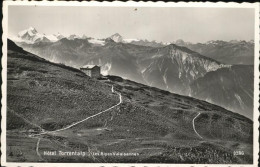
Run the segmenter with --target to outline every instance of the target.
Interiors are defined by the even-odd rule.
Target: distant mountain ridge
[[[212,71],[216,71],[217,69],[225,67],[229,67],[229,65],[222,64],[212,59],[203,56],[186,48],[172,44],[162,48],[151,49],[148,53],[142,53],[143,57],[138,60],[138,64],[143,67],[142,72],[144,78],[147,83],[152,86],[158,87],[162,89],[169,90],[169,91],[181,94],[190,94],[189,85],[195,80],[203,76],[208,72]]]
[[[166,43],[164,42],[153,41],[149,41],[145,39],[129,39],[123,38],[118,32],[106,38],[102,39],[97,39],[83,35],[81,36],[73,34],[66,37],[59,33],[57,34],[47,35],[39,33],[35,28],[31,27],[26,30],[19,32],[17,37],[12,39],[16,42],[31,44],[35,44],[41,42],[56,42],[62,38],[66,38],[70,40],[79,39],[88,39],[89,43],[97,45],[104,45],[106,40],[110,39],[117,43],[125,43],[143,46],[158,48],[166,46],[170,44],[175,44],[179,46],[183,46],[201,54],[205,56],[216,60],[222,63],[227,64],[241,64],[252,65],[254,62],[254,40],[248,41],[241,41],[235,40],[227,41],[215,40],[209,41],[205,43],[196,43],[186,42],[181,39],[171,42]]]
[[[217,40],[215,41],[210,41],[206,43],[199,43],[195,44],[187,42],[182,41],[178,41],[177,45],[186,47],[203,55],[211,58],[223,63],[228,64],[238,64],[253,65],[254,63],[254,41],[242,41],[232,40],[228,42],[226,41]]]
[[[85,34],[81,36],[80,35],[72,34],[68,36],[65,36],[59,33],[58,34],[54,34],[48,35],[40,33],[33,27],[29,27],[29,28],[19,32],[17,36],[18,37],[16,37],[12,39],[16,42],[24,42],[30,44],[34,44],[40,42],[55,42],[63,38],[66,38],[70,40],[77,39],[91,39],[94,41],[104,41],[107,39],[111,39],[116,42],[119,43],[119,42],[126,43],[130,43],[138,45],[154,47],[159,47],[164,46],[171,43],[166,43],[155,41],[149,41],[145,39],[139,39],[129,38],[131,39],[124,38],[118,33],[116,33],[106,38],[102,39],[96,39],[91,37],[87,37]]]

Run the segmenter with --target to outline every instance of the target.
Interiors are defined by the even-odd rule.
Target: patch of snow
[[[105,41],[103,40],[94,39],[90,39],[89,41],[88,39],[89,43],[100,45],[103,46],[105,45]]]
[[[54,34],[54,35],[58,40],[64,38],[65,38],[62,34],[58,33],[59,34]]]
[[[37,30],[35,28],[31,27],[18,33],[18,36],[21,37],[25,35],[27,33],[31,36],[32,36],[36,34],[37,34]]]
[[[191,69],[190,74],[194,80],[195,77],[195,74]]]
[[[18,33],[18,35],[16,39],[15,37],[15,41],[23,42],[31,44],[42,41],[47,42],[47,41],[50,42],[48,41],[54,42],[58,40],[58,38],[54,35],[47,35],[39,33],[38,33],[36,29],[32,27],[29,27],[31,28],[22,31]]]
[[[164,73],[163,78],[163,80],[166,86],[167,91],[169,87],[168,86],[167,81],[167,77],[166,79],[167,75],[168,68],[167,68]]]
[[[138,39],[123,39],[123,42],[128,43],[141,41]]]
[[[239,103],[242,109],[244,109],[244,105],[245,105],[241,98],[238,94],[235,93],[235,96]]]
[[[164,56],[161,54],[156,54],[151,57],[152,58],[158,58]]]
[[[141,71],[142,75],[146,70],[145,68]]]
[[[182,61],[184,62],[187,58],[188,56],[185,52],[182,56]]]
[[[59,41],[58,40],[57,36],[53,35],[46,35],[46,38],[53,42]]]
[[[179,78],[181,78],[182,74],[183,73],[179,72]]]
[[[169,42],[164,42],[161,44],[165,45],[169,45],[173,43]]]

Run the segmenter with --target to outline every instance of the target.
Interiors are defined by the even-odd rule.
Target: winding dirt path
[[[197,135],[198,136],[202,139],[203,137],[199,135],[200,134],[196,131],[195,126],[195,119],[202,113],[198,113],[198,115],[194,117],[192,121],[194,133],[195,132]]]
[[[38,138],[37,144],[36,147],[36,152],[38,156],[40,159],[40,160],[44,160],[43,159],[40,153],[39,152],[39,146],[41,138]]]
[[[114,92],[113,84],[111,90],[114,94],[115,93],[119,95],[119,101],[120,99],[119,103],[118,103],[115,105],[105,110],[93,115],[88,117],[84,119],[74,123],[68,126],[57,130],[51,131],[47,131],[37,134],[34,135],[39,135],[52,133],[61,131],[66,130],[85,121],[89,119],[97,116],[110,110],[116,107],[122,103],[122,98],[121,94],[115,91]]]
[[[114,90],[113,84],[111,90],[113,94],[114,93],[115,93],[119,95],[119,103],[118,103],[115,105],[105,110],[93,115],[88,117],[84,119],[74,123],[68,126],[67,127],[52,131],[47,131],[37,134],[31,135],[30,137],[40,136],[40,135],[53,133],[61,131],[66,130],[85,121],[91,118],[95,117],[112,109],[116,107],[122,103],[122,98],[121,94],[115,91]],[[40,159],[41,160],[43,160],[43,158],[42,158],[40,153],[39,152],[39,146],[41,138],[37,137],[35,138],[39,138],[38,139],[36,147],[36,152]]]

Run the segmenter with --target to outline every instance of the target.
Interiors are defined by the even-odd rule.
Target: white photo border
[[[226,167],[258,167],[259,151],[259,130],[258,132],[259,124],[259,110],[258,112],[259,104],[259,34],[259,7],[260,3],[233,3],[235,2],[228,3],[220,2],[216,3],[208,2],[180,2],[176,3],[172,2],[135,2],[131,1],[125,2],[118,1],[110,2],[105,1],[103,2],[97,2],[93,1],[89,2],[74,2],[42,1],[4,1],[3,4],[3,11],[2,28],[3,32],[2,39],[2,83],[1,90],[2,88],[2,97],[1,102],[2,106],[1,111],[2,116],[1,125],[2,132],[1,137],[1,150],[2,154],[1,159],[1,165],[11,167],[24,166],[28,167],[31,166],[44,167],[49,166],[54,167],[67,167],[76,166],[80,167],[84,166],[99,167],[113,167],[117,166],[124,167],[143,167],[147,166],[156,167],[167,167],[171,166],[178,167],[219,167],[217,166]],[[8,20],[8,6],[36,6],[80,6],[113,7],[175,7],[214,8],[253,8],[255,11],[255,36],[254,41],[255,45],[254,49],[254,100],[253,131],[254,136],[253,139],[253,164],[209,164],[156,164],[148,163],[150,164],[128,163],[43,163],[11,162],[6,162],[6,104],[7,96],[6,98],[7,86],[7,50]]]

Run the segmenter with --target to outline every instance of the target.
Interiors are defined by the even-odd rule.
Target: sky
[[[254,9],[238,8],[177,8],[170,7],[166,8],[156,7],[78,7],[73,7],[43,6],[9,6],[8,11],[8,36],[12,37],[18,34],[18,32],[33,26],[38,32],[48,34],[55,34],[60,33],[66,36],[73,34],[80,35],[84,35],[96,38],[106,38],[117,32],[125,38],[132,38],[154,40],[165,42],[172,42],[180,39],[191,42],[204,42],[212,40],[250,40],[254,39]]]

